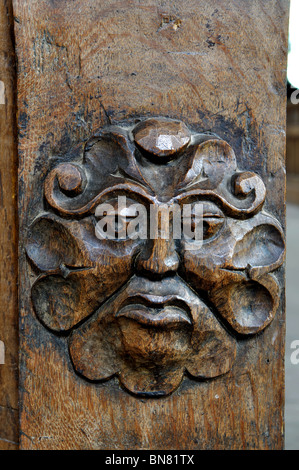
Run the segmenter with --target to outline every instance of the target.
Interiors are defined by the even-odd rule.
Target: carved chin
[[[124,301],[134,289],[134,280],[119,295],[102,306],[92,319],[73,332],[70,339],[70,353],[74,366],[78,373],[93,381],[107,379],[117,374],[122,385],[134,394],[153,396],[162,396],[173,392],[179,385],[183,378],[185,371],[198,378],[211,378],[228,372],[232,366],[236,356],[236,342],[224,329],[205,304],[181,281],[174,280],[168,281],[167,290],[170,304],[162,307],[155,304],[151,307],[136,303],[124,305]],[[185,295],[184,307],[171,304],[172,300],[171,290],[177,290],[176,302],[180,303]],[[161,283],[159,294],[163,293],[164,287]],[[144,286],[147,290],[153,286]],[[162,296],[155,296],[156,301]]]

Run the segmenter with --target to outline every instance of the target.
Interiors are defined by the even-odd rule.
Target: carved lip
[[[174,296],[159,296],[148,294],[141,294],[128,298],[124,303],[116,315],[117,318],[126,317],[146,326],[159,327],[174,326],[178,324],[185,324],[192,325],[192,323],[188,309],[184,302]]]

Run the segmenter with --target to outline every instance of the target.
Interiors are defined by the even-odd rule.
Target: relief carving
[[[256,173],[238,169],[234,152],[228,143],[213,135],[194,133],[182,122],[164,118],[152,118],[122,127],[110,126],[100,131],[81,147],[75,149],[47,175],[44,185],[45,212],[33,221],[29,231],[26,253],[40,273],[32,288],[32,303],[38,319],[55,333],[69,333],[69,352],[75,371],[89,380],[98,381],[118,376],[121,385],[134,394],[148,396],[163,396],[171,393],[179,386],[186,372],[193,378],[208,379],[227,373],[235,361],[239,335],[252,335],[262,331],[273,319],[279,303],[279,287],[273,272],[282,264],[284,257],[284,236],[279,222],[263,209],[267,188]],[[198,223],[191,209],[199,201],[202,207],[201,222],[203,229],[202,243],[173,238],[171,228],[168,238],[158,237],[100,239],[97,235],[97,206],[108,203],[115,208],[118,229],[133,221],[135,216],[129,209],[129,203],[150,207],[182,208],[184,204],[190,204],[192,224]],[[127,198],[126,217],[118,211],[117,201],[120,196]],[[163,230],[163,220],[159,218],[158,234]]]

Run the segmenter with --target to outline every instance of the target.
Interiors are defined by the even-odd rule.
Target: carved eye
[[[115,229],[116,237],[119,238],[119,237],[123,232],[127,228],[128,220],[124,218],[117,214],[115,218]]]
[[[127,210],[127,207],[126,210],[123,210],[119,212],[116,211],[115,216],[115,234],[117,239],[127,238],[128,227],[130,222],[136,218],[137,214],[132,212],[132,210]]]
[[[120,204],[118,200],[107,201],[109,202],[99,205],[96,211],[95,215],[98,221],[95,228],[96,236],[100,239],[125,240],[130,238],[135,239],[130,232],[130,223],[136,219],[137,220],[139,213],[139,204],[130,199],[124,199]],[[138,232],[138,223],[134,227]]]
[[[224,219],[225,218],[214,215],[207,214],[203,214],[203,240],[207,240],[212,238],[219,232],[222,227],[224,223]]]
[[[214,203],[205,201],[199,201],[189,205],[189,210],[183,210],[183,233],[187,234],[189,229],[193,235],[198,229],[198,234],[201,234],[200,239],[204,240],[209,240],[215,237],[220,231],[224,224],[225,220],[224,216],[222,212]]]

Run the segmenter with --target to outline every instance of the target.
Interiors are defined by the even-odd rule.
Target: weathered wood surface
[[[73,156],[66,156],[72,147],[88,140],[102,126],[158,116],[182,120],[195,132],[216,134],[234,149],[239,169],[259,175],[267,189],[265,209],[284,226],[285,81],[288,2],[283,0],[226,2],[182,1],[173,2],[143,1],[106,2],[82,1],[34,1],[14,0],[16,46],[18,61],[20,231],[21,235],[20,272],[21,340],[21,447],[25,449],[271,449],[283,448],[284,365],[284,314],[283,269],[279,267],[275,273],[280,285],[280,304],[273,322],[258,336],[245,336],[242,327],[237,338],[237,355],[233,366],[225,375],[209,381],[195,380],[187,376],[179,387],[168,396],[157,398],[139,398],[122,388],[117,378],[95,384],[82,378],[89,364],[79,365],[80,357],[73,348],[73,360],[81,375],[76,375],[68,351],[67,334],[54,335],[46,317],[39,321],[40,307],[33,311],[30,293],[40,271],[38,264],[29,264],[25,252],[30,226],[35,218],[49,210],[55,200],[48,195],[51,170]],[[59,181],[64,191],[78,191],[74,171]],[[69,269],[80,259],[70,255]],[[81,299],[76,313],[85,315]],[[219,309],[222,292],[213,298]],[[228,307],[226,313],[228,322],[235,322]],[[145,135],[139,146],[149,145]],[[44,199],[44,180],[46,184],[47,203]],[[46,235],[47,221],[40,232]],[[70,297],[68,308],[74,304],[74,297]],[[53,241],[59,232],[54,230]]]
[[[13,18],[11,1],[0,0],[0,79],[4,84],[4,104],[0,104],[0,242],[0,340],[4,342],[5,350],[5,364],[0,364],[0,449],[16,449],[18,438],[18,316],[17,293],[17,264],[18,258],[17,235],[17,155],[15,116],[16,111],[15,104],[15,62],[13,38]]]

